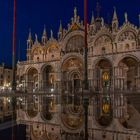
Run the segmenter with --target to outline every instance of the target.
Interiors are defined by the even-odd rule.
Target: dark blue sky
[[[62,22],[62,23],[65,28],[67,24],[70,20],[73,15],[73,10],[76,5],[78,12],[79,16],[80,14],[81,19],[83,19],[83,0],[17,0],[17,56],[18,58],[18,53],[19,43],[20,41],[20,57],[23,61],[26,57],[26,42],[28,35],[29,29],[30,27],[34,38],[34,34],[37,33],[40,40],[45,23],[47,31],[49,37],[50,35],[50,29],[52,29],[56,37],[59,26],[59,22],[61,18]],[[12,63],[12,30],[13,24],[12,26],[13,20],[13,0],[0,0],[0,63],[4,62],[8,65]],[[100,4],[101,8],[101,16],[104,17],[106,22],[112,18],[113,8],[115,6],[117,10],[118,17],[120,22],[120,24],[122,24],[124,20],[124,14],[125,10],[128,14],[128,20],[136,25],[138,25],[138,15],[140,12],[140,1],[138,0],[98,0]],[[93,10],[94,12],[96,17],[96,6],[97,0],[88,0],[88,11],[89,21],[90,21],[91,14]]]

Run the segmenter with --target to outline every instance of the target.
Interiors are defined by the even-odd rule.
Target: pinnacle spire
[[[29,29],[29,31],[28,40],[32,40],[31,29]]]
[[[33,44],[31,32],[31,29],[29,29],[29,33],[27,41],[27,47],[30,48],[31,48],[32,44]]]
[[[114,9],[113,20],[118,20],[116,11],[116,7],[114,7]]]
[[[46,36],[47,35],[46,32],[46,28],[44,24],[44,26],[43,35],[41,36]]]
[[[74,11],[74,18],[78,17],[77,16],[77,8],[75,6]]]
[[[42,36],[42,43],[45,45],[47,41],[47,37],[46,28],[44,24],[44,28]]]
[[[52,29],[50,30],[51,38],[53,38],[53,33]]]
[[[127,12],[124,13],[125,21],[127,24],[128,20]]]
[[[119,23],[117,15],[116,8],[114,6],[114,12],[112,20],[112,28],[113,32],[116,32],[118,30],[119,24]]]
[[[62,27],[62,23],[60,19],[60,21],[59,32],[60,33],[62,33],[62,29],[63,31]]]
[[[94,15],[92,10],[92,12],[91,23],[91,25],[94,24],[95,19],[94,21]]]
[[[36,33],[35,34],[35,42],[38,42],[38,37]]]

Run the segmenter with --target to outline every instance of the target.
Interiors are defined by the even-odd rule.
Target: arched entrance
[[[99,124],[103,126],[107,126],[111,123],[112,119],[112,104],[111,100],[112,101],[110,93],[110,91],[112,84],[111,80],[112,74],[112,65],[110,61],[106,59],[102,59],[99,61],[98,62],[95,67],[95,90],[97,91],[101,91],[101,93],[96,96],[96,100],[95,100],[97,105],[96,110],[96,119],[99,123]]]
[[[109,60],[105,59],[101,59],[100,62],[99,60],[95,67],[95,73],[94,77],[95,81],[94,79],[95,90],[98,91],[105,89],[107,89],[111,88],[111,83],[112,69],[112,65]]]
[[[43,91],[47,92],[47,95],[46,96],[42,96],[41,101],[41,116],[43,120],[51,120],[53,117],[53,115],[55,111],[56,104],[55,99],[56,99],[56,95],[53,94],[53,92],[55,88],[55,75],[53,67],[50,65],[45,65],[47,66],[43,67],[42,72],[42,81],[41,86]]]
[[[62,70],[61,68],[62,74],[62,83],[64,84],[63,87],[66,92],[66,90],[72,92],[76,89],[76,90],[80,88],[81,87],[82,87],[81,83],[83,76],[82,78],[83,72],[83,65],[80,59],[76,58],[77,57],[73,57],[71,58],[67,58],[69,59],[65,60],[62,66]]]
[[[119,79],[117,80],[119,80],[117,86],[118,89],[129,90],[135,90],[137,88],[138,84],[137,85],[138,79],[137,80],[138,70],[138,61],[134,58],[130,57],[126,57],[124,58],[119,62],[118,66],[119,70],[118,73],[119,71],[118,75]]]
[[[64,61],[63,65],[62,66],[62,90],[65,94],[63,95],[65,95],[65,99],[63,101],[68,103],[69,104],[73,104],[77,102],[78,98],[78,93],[82,90],[83,70],[83,64],[79,58],[75,57],[71,57]],[[75,100],[76,98],[76,102]]]
[[[81,87],[81,80],[80,73],[77,71],[72,71],[69,75],[69,82],[71,86],[71,89],[69,89],[73,92],[79,91]]]
[[[27,73],[27,90],[30,91],[34,91],[34,90],[38,89],[38,73],[37,69],[34,68],[30,68]]]
[[[51,89],[54,89],[55,76],[53,68],[51,65],[46,65],[48,66],[45,66],[42,72],[42,79],[41,86],[43,90],[47,90],[51,91]]]

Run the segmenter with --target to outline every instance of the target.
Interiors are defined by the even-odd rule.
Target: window
[[[102,47],[102,54],[105,54],[105,47]]]
[[[37,61],[39,61],[39,57],[37,57]]]

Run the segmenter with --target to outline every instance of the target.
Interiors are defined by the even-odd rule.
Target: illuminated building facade
[[[29,32],[29,36],[27,42],[27,60],[25,61],[18,62],[17,67],[17,90],[24,92],[27,96],[20,97],[18,102],[17,119],[17,123],[27,124],[27,137],[33,140],[82,140],[84,133],[84,123],[83,96],[84,62],[84,27],[83,23],[77,15],[77,10],[75,7],[74,11],[74,15],[67,29],[63,29],[61,22],[58,33],[58,39],[55,39],[51,30],[51,36],[48,40],[45,27],[42,36],[41,41],[37,40],[39,36],[35,35],[35,41],[32,40],[31,32]],[[88,130],[90,140],[94,139],[99,140],[103,139],[110,140],[140,140],[140,125],[139,121],[140,117],[139,113],[140,109],[139,103],[140,99],[140,54],[139,56],[140,48],[140,29],[129,22],[126,12],[125,14],[125,20],[122,26],[119,27],[119,22],[116,11],[114,8],[114,12],[111,25],[104,24],[104,19],[99,17],[95,18],[92,14],[91,22],[88,26],[88,76],[90,96],[88,112]]]
[[[3,94],[7,92],[10,92],[11,90],[12,73],[12,68],[8,67],[3,64],[1,65],[0,66],[0,93],[4,93]],[[12,110],[11,101],[11,97],[0,97],[0,123],[3,122],[7,121],[12,119]]]
[[[10,87],[11,86],[12,76],[12,68],[6,66],[5,67],[3,63],[1,66],[0,64],[0,85],[1,89],[3,86],[3,88]]]

